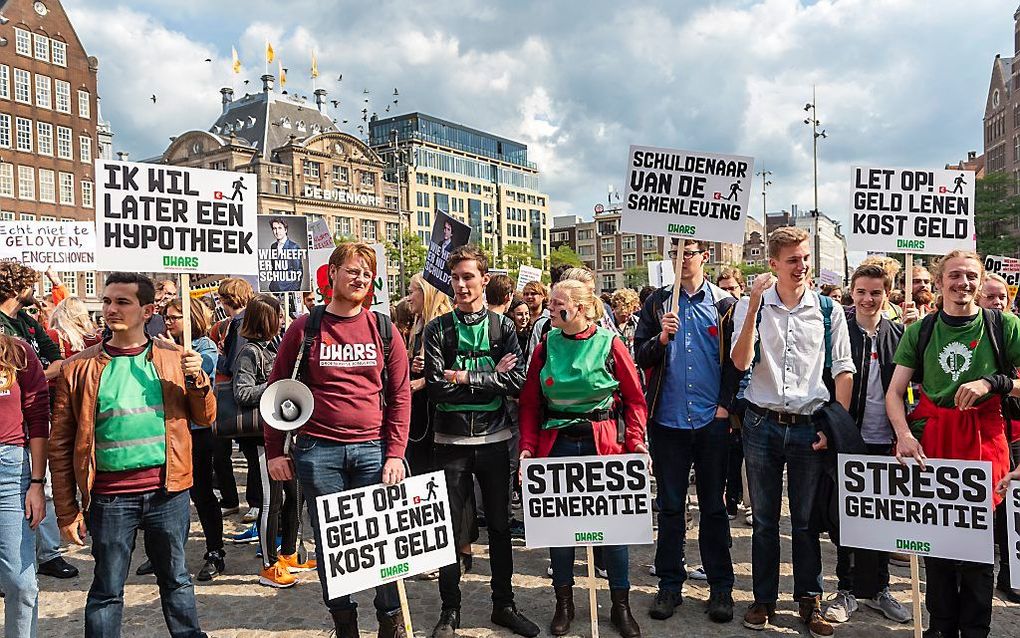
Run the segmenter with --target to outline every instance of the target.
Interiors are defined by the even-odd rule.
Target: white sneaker
[[[899,623],[905,623],[913,621],[912,612],[904,606],[892,596],[888,588],[886,588],[873,598],[864,600],[864,604],[873,609],[880,612],[889,619]]]
[[[260,507],[252,507],[242,516],[242,522],[246,523],[250,523],[254,522],[259,519],[260,513]]]
[[[745,518],[745,524],[748,526],[753,526],[753,514],[751,510],[747,510]]]
[[[707,581],[708,578],[703,566],[700,566],[695,569],[688,571],[688,578],[694,580],[703,581]]]
[[[849,591],[841,590],[829,598],[829,603],[824,610],[823,617],[830,622],[839,623],[844,623],[848,621],[853,612],[857,611],[859,607],[855,598]]]

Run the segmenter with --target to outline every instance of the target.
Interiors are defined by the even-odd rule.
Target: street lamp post
[[[820,246],[818,217],[820,213],[818,205],[818,139],[827,137],[825,129],[819,131],[820,122],[817,117],[815,86],[812,90],[812,101],[804,106],[804,111],[810,113],[810,117],[804,119],[804,123],[812,126],[813,158],[813,172],[814,206],[813,212],[814,248],[815,257],[814,262],[814,274],[818,278],[820,270]]]
[[[773,174],[771,171],[765,170],[763,165],[762,169],[755,174],[762,178],[763,216],[762,222],[764,226],[767,219],[767,206],[766,202],[767,194],[767,189],[773,182],[768,178]]]
[[[401,299],[406,295],[405,266],[404,249],[403,224],[403,217],[401,203],[401,189],[402,181],[401,170],[404,164],[401,160],[398,142],[398,131],[394,128],[392,132],[394,169],[395,169],[398,192],[397,193],[398,239],[399,264],[400,292]]]

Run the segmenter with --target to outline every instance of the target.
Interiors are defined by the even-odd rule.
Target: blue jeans
[[[315,553],[324,602],[331,611],[356,609],[356,603],[348,596],[332,599],[328,598],[326,582],[326,563],[323,556],[316,502],[317,497],[380,483],[384,457],[382,442],[378,440],[359,443],[342,443],[300,434],[295,439],[291,449],[297,478],[304,493],[316,539]],[[400,607],[396,583],[389,583],[377,587],[374,603],[377,613],[391,615]]]
[[[629,553],[627,544],[616,546],[600,546],[611,589],[629,589]],[[575,547],[551,547],[549,551],[553,575],[553,585],[556,587],[574,584],[573,573],[575,554]],[[596,455],[594,440],[589,438],[571,440],[563,436],[558,436],[549,455],[551,457],[585,456]]]
[[[811,446],[817,439],[814,424],[781,425],[749,408],[743,422],[744,453],[753,512],[752,569],[754,601],[760,603],[774,603],[778,600],[779,588],[780,547],[779,524],[782,501],[783,471],[786,466],[792,533],[792,552],[794,579],[794,599],[819,595],[823,592],[819,535],[808,528],[818,484],[823,474],[823,453],[814,451]]]
[[[36,556],[39,564],[47,562],[60,556],[60,546],[61,540],[55,511],[53,503],[49,472],[48,469],[46,475],[47,481],[44,488],[46,516],[36,529]]]
[[[686,538],[686,506],[691,466],[695,470],[700,520],[698,539],[700,552],[711,592],[731,592],[734,584],[734,574],[730,550],[732,544],[724,494],[727,477],[730,442],[729,419],[715,419],[709,424],[696,430],[668,428],[654,422],[648,430],[660,507],[655,563],[660,589],[669,592],[680,592],[687,575],[684,565]]]
[[[119,638],[121,631],[123,608],[123,593],[138,530],[143,530],[145,552],[152,564],[159,589],[163,615],[170,634],[173,638],[205,638],[206,634],[200,630],[193,585],[185,561],[185,546],[190,524],[189,492],[185,491],[172,494],[161,490],[140,494],[110,495],[93,494],[88,515],[88,530],[92,537],[92,554],[95,560],[94,578],[87,597],[85,613],[85,638]]]
[[[25,517],[25,500],[30,480],[30,465],[28,448],[11,445],[0,445],[0,588],[5,593],[4,634],[7,638],[35,637],[37,632],[38,590],[35,567],[35,534]]]

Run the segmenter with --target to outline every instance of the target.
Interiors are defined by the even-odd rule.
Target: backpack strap
[[[386,398],[386,394],[388,387],[388,362],[391,352],[393,333],[393,326],[391,318],[383,313],[376,311],[372,311],[375,317],[377,328],[379,332],[383,348],[383,358],[381,372],[381,379],[382,391],[380,395],[381,406],[384,411],[387,405]]]
[[[325,305],[316,305],[310,310],[308,319],[304,325],[303,336],[302,342],[296,360],[292,375],[292,378],[297,379],[304,377],[307,371],[307,363],[308,355],[311,350],[314,340],[319,336],[322,318],[325,312]]]
[[[490,355],[495,365],[503,357],[503,339],[502,320],[503,316],[490,311],[488,311],[488,334],[490,351]]]
[[[754,344],[754,355],[751,366],[752,367],[760,361],[760,326],[764,304],[764,300],[756,313],[755,324],[755,330],[756,336]]]
[[[727,325],[731,323],[733,318],[734,310],[737,304],[737,300],[730,295],[715,302],[718,315],[719,345],[719,362],[721,369],[725,362],[725,356],[729,343],[725,338]],[[730,336],[732,336],[732,330],[730,330]]]
[[[1005,336],[1001,311],[982,309],[983,319],[985,323],[985,332],[989,338],[989,342],[993,350],[997,366],[999,372],[1007,375],[1012,379],[1016,379],[1016,372],[1014,367],[1010,365],[1006,357]],[[1013,434],[1012,419],[1006,405],[1007,397],[1001,397],[1002,406],[1001,411],[1004,419],[1008,446],[1013,442]],[[1013,468],[1012,450],[1010,450],[1010,469]]]
[[[921,384],[923,381],[923,360],[926,349],[931,339],[938,313],[933,312],[928,314],[921,320],[915,355],[915,360],[918,364],[911,379],[912,383]]]
[[[442,331],[443,354],[444,360],[444,369],[451,369],[456,359],[458,341],[453,311],[445,314],[440,317],[440,327]]]
[[[831,297],[824,295],[818,295],[823,320],[824,334],[825,361],[824,366],[825,369],[831,369],[832,365],[832,357],[831,344],[832,340],[831,333],[831,317],[834,305],[834,302]]]

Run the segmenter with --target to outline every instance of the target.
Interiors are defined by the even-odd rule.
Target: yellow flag
[[[233,73],[238,74],[240,73],[241,65],[236,48],[232,47],[232,69]]]
[[[275,58],[275,54],[271,44],[267,39],[266,44],[266,62],[271,63]]]
[[[279,76],[279,80],[281,88],[285,87],[287,79],[285,70],[282,66],[282,61],[278,61]]]
[[[319,77],[319,73],[317,65],[317,61],[315,52],[313,50],[311,60],[311,78],[315,78]]]

